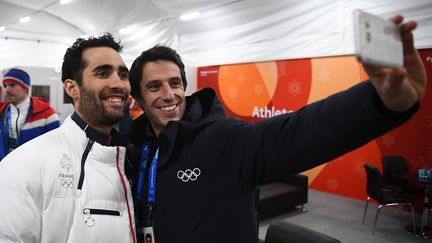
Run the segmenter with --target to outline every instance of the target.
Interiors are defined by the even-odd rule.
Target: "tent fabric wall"
[[[419,22],[419,27],[415,32],[416,48],[432,47],[432,2],[428,0],[402,0],[398,1],[388,0],[375,1],[369,0],[311,0],[305,1],[283,0],[226,0],[216,1],[204,0],[200,1],[192,0],[131,0],[119,1],[111,0],[73,1],[67,5],[57,4],[55,0],[19,0],[0,0],[0,25],[6,25],[6,30],[0,33],[0,70],[14,66],[31,66],[60,67],[65,50],[76,38],[86,35],[99,35],[109,31],[123,42],[125,48],[123,56],[128,66],[144,50],[160,43],[173,47],[181,54],[187,66],[201,66],[299,58],[344,55],[354,53],[352,25],[352,10],[359,8],[387,18],[398,13]],[[184,22],[177,18],[182,14],[198,10],[202,12],[199,18]],[[33,20],[24,24],[17,23],[17,18],[29,14]],[[120,28],[130,27],[124,34],[119,33]]]

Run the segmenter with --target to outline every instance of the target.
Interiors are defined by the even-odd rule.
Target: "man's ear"
[[[64,89],[67,94],[71,97],[74,102],[79,99],[80,96],[79,87],[76,81],[71,79],[66,79],[64,82]]]

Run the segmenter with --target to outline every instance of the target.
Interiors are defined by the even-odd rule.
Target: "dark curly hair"
[[[136,58],[131,67],[129,75],[129,78],[131,86],[131,95],[137,100],[142,101],[141,88],[142,70],[145,64],[149,62],[161,60],[171,61],[179,67],[182,80],[184,88],[186,91],[187,83],[185,72],[185,67],[183,63],[179,54],[173,49],[169,47],[161,45],[157,45],[143,52],[140,56]]]
[[[82,53],[85,49],[93,47],[108,47],[113,49],[117,51],[117,52],[121,52],[123,47],[120,41],[116,42],[110,33],[106,33],[105,35],[98,37],[91,37],[87,39],[78,38],[72,46],[68,48],[65,54],[63,59],[62,70],[62,76],[61,78],[63,83],[67,79],[72,79],[76,81],[80,87],[82,84],[82,73],[87,64],[82,58]]]

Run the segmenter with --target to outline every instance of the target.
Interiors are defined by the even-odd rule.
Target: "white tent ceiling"
[[[55,0],[0,0],[0,26],[5,25],[6,29],[0,32],[0,70],[15,66],[60,67],[65,50],[76,38],[86,35],[98,35],[109,31],[124,43],[123,57],[128,65],[144,50],[160,43],[168,45],[178,50],[187,66],[197,66],[293,58],[353,54],[352,9],[360,8],[387,18],[397,13],[419,22],[419,27],[415,32],[417,48],[432,48],[432,0],[304,0],[164,0],[75,0],[65,5],[60,4]],[[201,10],[201,17],[188,21],[180,21],[179,15]],[[17,19],[28,14],[32,21],[21,24]],[[122,34],[118,30],[129,27],[130,32]]]

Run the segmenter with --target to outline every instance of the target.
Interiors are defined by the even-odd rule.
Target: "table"
[[[410,172],[404,174],[400,176],[400,178],[411,182],[421,184],[424,186],[423,205],[421,223],[420,227],[417,231],[419,236],[424,237],[426,238],[431,236],[432,234],[428,232],[430,229],[428,225],[429,224],[428,215],[431,205],[429,195],[429,188],[431,183],[432,185],[432,180],[423,180],[419,179],[418,174],[417,172]]]

